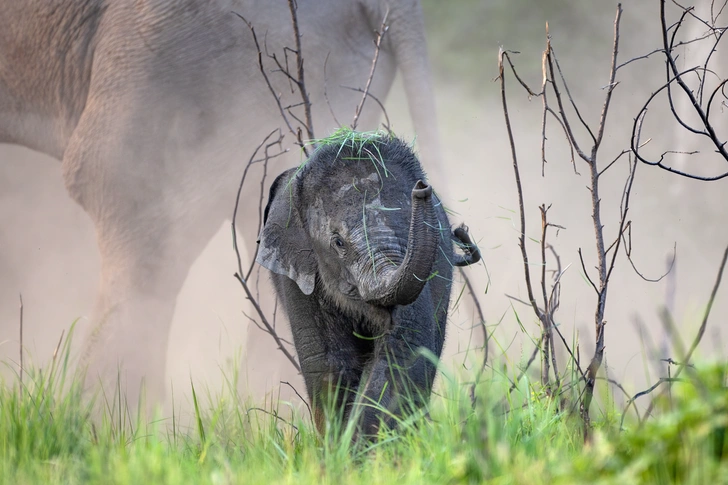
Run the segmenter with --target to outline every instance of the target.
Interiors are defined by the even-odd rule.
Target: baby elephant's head
[[[336,298],[362,302],[384,308],[410,304],[416,300],[431,276],[439,245],[451,239],[441,237],[441,230],[436,211],[437,202],[416,158],[408,146],[397,138],[381,135],[367,140],[324,145],[317,149],[303,167],[285,172],[278,177],[271,188],[257,261],[271,271],[290,277],[307,296],[318,286],[327,294]]]

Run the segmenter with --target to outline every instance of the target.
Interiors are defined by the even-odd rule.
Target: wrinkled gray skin
[[[101,260],[100,288],[84,362],[89,365],[88,380],[114,384],[119,366],[129,402],[135,402],[141,381],[146,380],[148,403],[158,403],[163,396],[167,342],[176,297],[194,260],[232,212],[237,185],[249,156],[266,134],[283,124],[268,87],[261,76],[250,30],[232,11],[249,19],[269,51],[284,60],[284,47],[296,46],[286,0],[143,0],[0,0],[0,142],[24,145],[59,159],[65,184],[71,197],[83,207],[95,225]],[[350,123],[361,95],[340,86],[364,87],[370,70],[375,36],[389,3],[389,25],[370,92],[384,100],[399,67],[422,148],[432,155],[429,168],[436,172],[439,155],[421,8],[417,0],[297,0],[307,86],[312,101],[314,128],[324,135],[337,125],[330,111],[343,123]],[[255,250],[258,215],[257,187],[262,168],[256,165],[247,178],[252,181],[243,194],[239,225],[249,254]],[[264,56],[275,92],[281,93],[283,107],[301,102],[282,73]],[[371,101],[361,116],[360,129],[376,128],[380,113]],[[295,148],[288,159],[272,161],[271,170],[279,170],[301,161]],[[331,109],[324,100],[324,63],[328,57],[326,76]],[[264,344],[249,341],[249,348],[271,349]],[[262,303],[269,311],[273,306],[270,301]]]
[[[359,431],[368,436],[376,435],[381,419],[390,427],[396,421],[371,403],[399,416],[427,403],[436,371],[434,363],[420,352],[423,348],[439,359],[443,347],[451,288],[453,265],[467,265],[480,259],[476,248],[466,252],[467,258],[453,252],[453,241],[471,243],[464,228],[457,229],[461,237],[453,236],[445,211],[433,193],[413,152],[400,139],[385,137],[375,142],[325,145],[318,149],[301,169],[291,169],[280,175],[272,185],[257,261],[270,270],[276,291],[290,322],[296,348],[318,429],[323,432],[325,410],[329,404],[346,419],[357,402],[366,404],[359,409]]]

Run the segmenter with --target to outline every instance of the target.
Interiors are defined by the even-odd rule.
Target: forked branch
[[[370,72],[366,82],[365,87],[362,92],[362,96],[361,100],[357,106],[355,112],[351,127],[352,130],[356,130],[360,116],[369,93],[370,88],[375,72],[381,48],[381,43],[384,36],[388,29],[387,21],[389,14],[389,6],[387,8],[380,27],[376,34],[375,43],[375,50],[372,61]]]
[[[629,201],[635,173],[636,164],[630,157],[630,168],[623,191],[618,229],[614,242],[607,248],[603,224],[599,184],[601,176],[629,151],[625,150],[604,167],[600,168],[598,161],[614,90],[618,84],[616,78],[622,8],[620,3],[616,9],[610,68],[598,124],[594,128],[588,125],[571,93],[551,43],[547,28],[546,48],[542,60],[543,79],[540,93],[530,89],[516,73],[508,52],[501,50],[499,57],[499,78],[501,85],[501,95],[516,179],[519,204],[520,228],[519,242],[529,303],[543,325],[543,360],[548,362],[542,368],[542,382],[546,383],[548,379],[548,366],[557,366],[554,356],[553,337],[554,328],[560,337],[585,384],[579,399],[580,413],[584,423],[584,438],[588,439],[591,425],[589,411],[594,392],[594,387],[604,358],[605,346],[605,314],[610,277],[623,240],[622,235],[630,223],[628,219]],[[594,315],[595,335],[595,351],[586,370],[582,371],[578,360],[555,325],[553,315],[558,306],[559,277],[557,277],[550,294],[546,287],[546,240],[548,227],[553,226],[547,219],[548,208],[544,205],[540,206],[542,227],[541,236],[541,297],[544,301],[542,307],[537,303],[533,292],[528,255],[525,246],[525,213],[523,205],[523,191],[518,168],[517,155],[505,95],[504,64],[507,59],[516,78],[530,96],[542,96],[542,136],[541,147],[542,167],[546,160],[546,125],[550,115],[558,121],[559,128],[564,132],[571,152],[581,158],[588,169],[591,204],[591,213],[594,229],[597,262],[595,275],[590,275],[585,266],[581,249],[579,255],[586,278],[591,282],[597,298]],[[574,129],[574,124],[567,112],[568,105],[577,117],[576,123],[582,125],[588,135],[585,141],[579,140]],[[549,97],[552,93],[556,103],[556,107],[549,106]],[[554,367],[554,375],[558,377],[558,370]]]
[[[268,150],[275,146],[281,147],[283,136],[279,128],[268,134],[260,144],[256,147],[247,164],[240,182],[236,198],[231,225],[233,242],[233,246],[237,260],[237,271],[234,275],[241,285],[248,299],[254,307],[255,311],[259,318],[262,325],[262,329],[271,336],[280,350],[291,363],[296,370],[300,372],[300,367],[296,359],[287,348],[284,342],[277,333],[274,326],[269,321],[259,304],[257,299],[253,294],[249,284],[250,269],[246,274],[243,270],[242,261],[239,248],[237,242],[237,233],[236,226],[237,214],[240,202],[240,198],[250,167],[257,163],[263,163],[265,167],[269,159],[286,152],[282,150],[274,155],[269,155]],[[263,158],[256,159],[257,153],[265,146]],[[264,194],[261,189],[260,198],[262,199]],[[273,138],[276,133],[278,134],[277,138]],[[262,214],[259,214],[259,218],[262,218]]]
[[[728,177],[728,170],[723,170],[713,175],[699,175],[671,165],[665,160],[668,155],[678,153],[688,156],[698,153],[670,150],[663,151],[657,159],[649,159],[641,153],[638,133],[652,103],[657,100],[659,95],[665,92],[672,115],[678,124],[684,131],[685,135],[708,139],[718,155],[728,163],[727,136],[718,134],[711,120],[711,113],[714,109],[718,100],[724,105],[726,101],[726,87],[728,79],[721,79],[709,93],[706,100],[706,80],[717,74],[708,67],[713,56],[727,31],[728,27],[715,27],[715,16],[708,20],[703,19],[694,13],[693,7],[686,8],[673,1],[676,6],[683,11],[676,22],[668,26],[666,16],[666,0],[660,0],[660,19],[662,48],[650,53],[661,52],[665,57],[665,82],[649,96],[635,118],[632,130],[632,144],[631,148],[638,160],[646,164],[654,166],[683,177],[705,181],[714,181]],[[676,50],[679,46],[708,41],[713,42],[704,57],[697,65],[681,71],[677,66],[677,57]],[[683,28],[688,17],[698,22],[709,30],[708,34],[681,41],[677,41],[679,32]],[[698,122],[688,123],[683,113],[678,113],[675,100],[675,86],[678,92],[687,98],[689,108],[697,117]],[[696,89],[692,89],[686,82],[687,76],[695,74],[699,81]]]

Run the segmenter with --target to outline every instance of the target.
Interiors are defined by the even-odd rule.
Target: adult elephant
[[[284,108],[301,102],[285,74],[276,70],[267,52],[293,67],[294,32],[286,0],[140,0],[136,1],[82,0],[0,0],[0,142],[24,145],[59,159],[67,192],[86,211],[94,224],[101,258],[101,277],[91,334],[86,345],[87,380],[114,383],[120,374],[122,388],[133,403],[143,381],[150,404],[163,398],[167,343],[175,301],[191,265],[214,234],[230,215],[240,177],[250,154],[267,133],[283,124],[271,90],[278,94]],[[421,6],[417,0],[298,0],[297,11],[306,79],[316,131],[324,135],[338,124],[336,120],[349,121],[361,95],[342,86],[364,87],[371,69],[376,32],[386,14],[388,27],[369,92],[383,100],[400,68],[425,165],[437,179],[438,141]],[[259,216],[257,183],[251,183],[243,196],[239,224],[249,255],[253,255]],[[252,33],[236,13],[246,18],[257,31],[271,86],[262,78]],[[359,128],[375,128],[381,114],[371,101],[360,117]],[[300,152],[294,149],[286,160],[277,160],[276,170],[301,162]],[[263,169],[256,165],[247,176],[257,182]],[[264,358],[268,347],[248,342]]]

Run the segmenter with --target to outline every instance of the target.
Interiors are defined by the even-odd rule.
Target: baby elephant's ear
[[[270,189],[269,200],[264,213],[264,224],[258,241],[259,245],[256,262],[275,273],[286,276],[294,280],[304,294],[310,295],[314,290],[317,265],[310,238],[303,226],[299,211],[300,203],[295,176],[297,169],[294,168],[283,173],[275,180]]]

